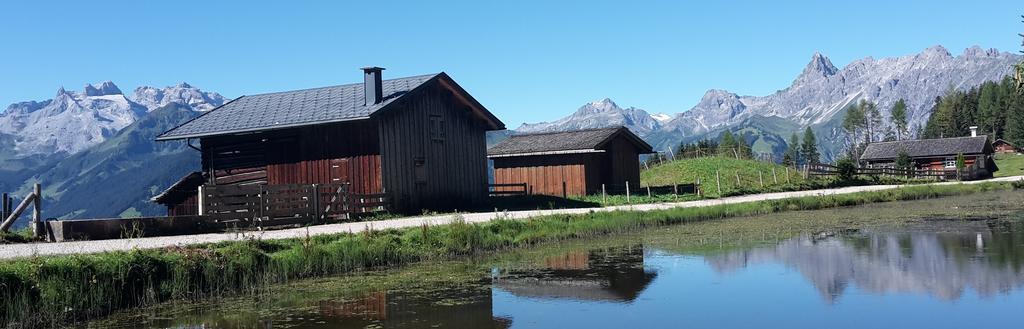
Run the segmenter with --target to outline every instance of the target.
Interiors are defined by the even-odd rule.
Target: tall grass
[[[796,210],[811,210],[879,202],[922,199],[1012,188],[1008,183],[986,183],[970,185],[919,186],[889,190],[842,195],[797,198],[695,208],[682,208],[645,212],[620,211],[591,213],[579,215],[557,215],[521,220],[501,219],[482,224],[470,224],[455,216],[450,224],[444,225],[308,237],[300,239],[265,241],[254,239],[190,247],[23,259],[0,263],[0,323],[18,326],[46,326],[104,315],[116,309],[135,307],[172,299],[191,299],[242,293],[258,293],[273,284],[299,279],[434,259],[443,259],[526,246],[549,241],[589,237],[640,230],[647,227]]]

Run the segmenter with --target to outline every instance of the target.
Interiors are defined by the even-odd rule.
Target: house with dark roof
[[[577,196],[600,193],[603,184],[608,189],[624,189],[627,184],[634,190],[640,186],[639,155],[654,153],[651,146],[627,128],[617,127],[560,132],[514,135],[488,149],[487,156],[493,163],[495,184],[527,184],[528,193],[558,196]]]
[[[965,160],[965,165],[980,172],[979,177],[991,177],[991,173],[998,170],[993,158],[993,148],[986,135],[979,136],[975,135],[970,137],[962,137],[916,140],[897,141],[870,143],[859,160],[869,168],[893,168],[900,154],[905,153],[910,157],[916,169],[947,171],[957,171],[956,160],[958,156],[962,154]]]
[[[1020,152],[1020,149],[1010,142],[1003,139],[996,139],[992,144],[993,147],[996,153],[1016,153]]]
[[[384,80],[381,67],[363,68],[364,83],[243,96],[226,103],[158,136],[159,141],[178,140],[199,141],[205,186],[239,185],[348,184],[351,193],[385,194],[392,210],[417,213],[424,209],[451,209],[483,202],[487,195],[488,173],[485,136],[486,131],[506,129],[504,124],[450,77],[443,73]]]

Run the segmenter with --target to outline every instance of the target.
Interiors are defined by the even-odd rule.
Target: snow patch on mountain
[[[171,103],[175,103],[189,106],[196,111],[205,112],[224,104],[227,100],[220,94],[213,92],[205,92],[186,83],[183,82],[174,86],[170,86],[163,88],[159,88],[144,86],[136,88],[133,93],[132,100],[146,107],[151,111]]]

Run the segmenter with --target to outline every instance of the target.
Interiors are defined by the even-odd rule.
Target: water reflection
[[[779,263],[798,271],[812,284],[826,302],[834,303],[852,284],[864,291],[876,294],[897,293],[925,294],[945,300],[958,300],[969,288],[984,298],[1021,288],[1024,284],[1024,275],[1021,264],[1022,254],[1021,237],[1012,230],[988,229],[980,232],[962,233],[894,233],[842,234],[835,236],[810,236],[789,240],[775,246],[732,252],[706,257],[706,261],[717,273],[730,273],[739,271],[756,264]]]
[[[929,223],[928,229],[895,231],[861,231],[803,236],[770,246],[735,250],[673,250],[679,239],[647,236],[645,245],[598,241],[570,251],[559,250],[552,256],[527,255],[523,261],[474,263],[466,268],[442,264],[444,271],[469,271],[472,275],[457,275],[411,286],[389,286],[354,296],[341,285],[304,286],[269,297],[268,303],[255,303],[250,307],[233,307],[232,302],[220,302],[209,308],[198,307],[187,312],[145,314],[145,325],[130,316],[118,324],[122,327],[233,328],[467,328],[672,327],[682,323],[698,327],[743,328],[755,323],[764,327],[819,328],[823,322],[829,327],[995,327],[1006,323],[1002,318],[1024,306],[1024,229],[1019,225],[1005,222]],[[359,275],[326,280],[360,281]]]
[[[511,269],[500,270],[498,275],[493,278],[493,287],[509,292],[518,297],[555,299],[572,299],[577,300],[631,302],[657,277],[657,273],[644,268],[644,248],[638,245],[625,247],[588,251],[575,251],[560,255],[546,258],[540,268]]]

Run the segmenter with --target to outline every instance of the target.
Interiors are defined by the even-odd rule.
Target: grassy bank
[[[1011,176],[1024,175],[1024,155],[1018,154],[995,154],[995,161],[999,169],[994,174],[995,177],[1006,177]]]
[[[42,326],[102,315],[116,309],[133,307],[171,299],[185,299],[258,292],[272,284],[369,268],[404,264],[431,259],[444,259],[532,245],[543,242],[636,231],[648,227],[796,210],[812,210],[880,202],[923,199],[1013,188],[1009,183],[985,183],[966,185],[918,186],[891,190],[831,196],[798,198],[696,208],[682,208],[645,212],[623,211],[541,217],[528,220],[499,220],[483,224],[468,224],[456,219],[449,225],[319,236],[302,239],[263,241],[255,239],[194,247],[24,259],[0,263],[0,321]]]

